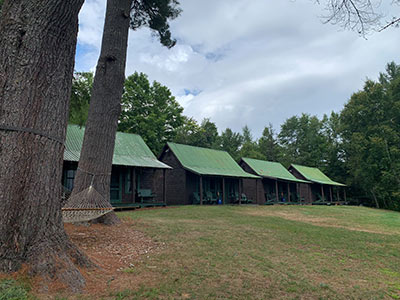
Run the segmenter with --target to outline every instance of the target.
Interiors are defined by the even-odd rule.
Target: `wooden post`
[[[290,184],[288,181],[287,185],[288,191],[288,202],[291,202],[290,197]]]
[[[225,204],[225,195],[226,197],[225,192],[225,179],[223,176],[222,181],[222,204]]]
[[[333,201],[333,197],[332,186],[330,186],[330,199],[332,203]]]
[[[241,205],[242,195],[241,196],[242,192],[242,178],[239,178],[238,193],[239,191],[239,205]]]
[[[309,198],[310,203],[314,202],[313,201],[312,196],[312,188],[311,184],[308,184]]]
[[[336,187],[337,197],[337,201],[340,201],[339,196],[339,189],[340,188]]]
[[[133,168],[132,183],[132,188],[133,198],[133,202],[136,203],[136,194],[137,196],[136,189],[136,167]]]
[[[278,180],[277,179],[275,183],[276,195],[276,199],[278,203],[279,201],[279,193],[278,184]]]
[[[199,185],[200,192],[199,190],[200,198],[200,205],[203,205],[203,179],[201,175],[200,177],[200,187]]]
[[[343,188],[344,194],[344,201],[346,202],[347,201],[346,192],[345,188]]]
[[[166,169],[163,169],[163,203],[166,204]]]
[[[323,201],[325,201],[325,199],[323,186],[321,183],[322,200]]]
[[[256,199],[256,204],[260,204],[258,202],[258,180],[260,179],[256,179],[256,197],[255,201]]]

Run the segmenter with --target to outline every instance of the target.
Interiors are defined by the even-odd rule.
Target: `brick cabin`
[[[150,205],[165,204],[165,171],[171,167],[159,161],[139,135],[117,132],[116,136],[111,177],[110,196],[110,202],[115,207],[143,206]],[[63,177],[62,181],[63,185],[67,190],[72,191],[74,179],[77,168],[83,141],[85,127],[80,127],[76,125],[68,125],[65,150],[64,152]]]
[[[308,202],[316,203],[317,202],[346,202],[346,193],[345,189],[346,185],[341,183],[336,182],[332,180],[321,171],[317,168],[313,167],[301,166],[303,165],[292,164],[289,168],[289,172],[295,176],[296,178],[309,181],[311,183],[307,185],[301,186],[303,193],[307,194],[307,198]],[[341,189],[343,192],[343,197],[340,196]]]
[[[246,199],[242,198],[243,188],[242,186],[244,177],[253,180],[259,177],[245,172],[240,167],[227,152],[218,150],[179,144],[173,143],[167,143],[164,147],[158,159],[173,168],[166,171],[166,203],[169,205],[203,204],[210,203],[208,197],[220,200],[221,204],[240,203]]]

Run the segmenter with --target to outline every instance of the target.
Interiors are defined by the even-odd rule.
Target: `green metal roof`
[[[295,169],[303,176],[308,180],[316,183],[329,185],[342,186],[346,186],[345,184],[339,183],[332,180],[328,177],[321,171],[317,168],[304,166],[300,165],[292,164],[291,166]]]
[[[156,156],[152,152],[139,135],[117,132],[116,136],[113,160],[113,165],[119,165],[140,167],[161,168],[171,168],[171,167],[157,160]],[[79,161],[80,153],[82,146],[84,135],[84,127],[80,127],[76,125],[68,125],[64,156],[64,160],[69,161]]]
[[[283,180],[288,181],[303,183],[310,183],[310,182],[298,179],[294,176],[281,164],[277,162],[273,162],[255,159],[249,158],[241,158],[257,175],[264,177]]]
[[[226,151],[217,150],[186,145],[173,143],[168,143],[167,145],[175,155],[185,169],[200,175],[219,176],[247,178],[259,178],[259,177],[248,173],[243,170]]]

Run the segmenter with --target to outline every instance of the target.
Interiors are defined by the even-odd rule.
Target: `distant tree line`
[[[260,138],[256,139],[248,126],[243,127],[241,132],[235,132],[228,128],[219,133],[217,126],[207,117],[200,123],[193,119],[183,115],[183,110],[171,93],[168,88],[155,81],[151,85],[145,73],[135,73],[126,79],[119,125],[121,131],[140,134],[155,154],[159,154],[165,142],[169,141],[203,147],[225,150],[237,161],[242,157],[247,157],[280,162],[287,167],[292,163],[296,163],[319,168],[330,177],[349,186],[349,195],[354,202],[389,209],[400,210],[400,66],[392,62],[387,65],[385,73],[381,73],[377,81],[367,80],[362,90],[354,93],[340,113],[333,112],[320,118],[305,113],[287,119],[277,132],[270,123],[265,127]],[[71,101],[70,122],[83,125],[87,111],[93,74],[89,73],[77,73],[74,78]]]

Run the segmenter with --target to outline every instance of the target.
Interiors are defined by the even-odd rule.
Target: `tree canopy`
[[[72,85],[70,103],[69,119],[69,123],[76,124],[81,126],[85,125],[87,119],[90,101],[94,75],[90,72],[79,72],[74,74]]]
[[[126,79],[124,87],[124,93],[122,97],[122,110],[118,127],[120,131],[139,134],[154,153],[159,153],[166,142],[174,139],[177,133],[177,128],[183,125],[184,119],[182,114],[183,109],[172,95],[170,90],[155,80],[151,85],[146,74],[135,72]]]
[[[371,80],[366,81],[363,90],[353,94],[341,113],[343,148],[346,154],[346,162],[350,183],[363,191],[364,197],[373,199],[377,206],[387,208],[399,210],[400,206],[400,108],[400,80],[399,65],[392,63],[387,65],[386,72],[380,75],[380,80],[376,82]]]
[[[132,5],[132,12],[130,25],[131,29],[135,30],[143,26],[147,26],[152,30],[157,33],[161,44],[169,48],[173,47],[177,41],[171,38],[171,33],[169,29],[169,25],[168,20],[173,20],[181,13],[181,9],[178,7],[179,3],[177,0],[133,0]]]

